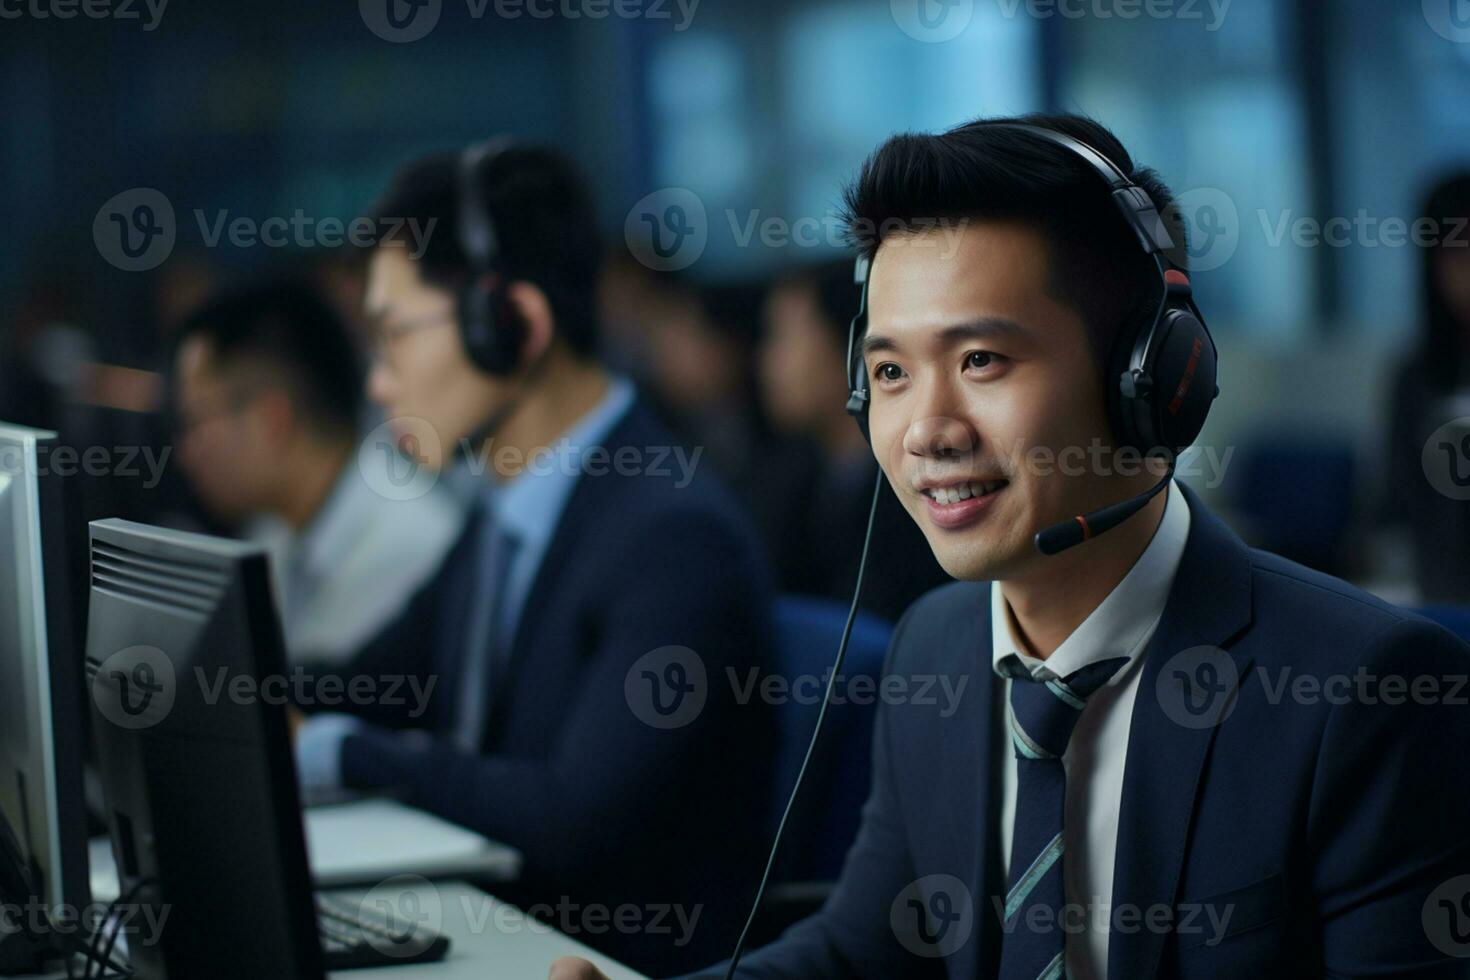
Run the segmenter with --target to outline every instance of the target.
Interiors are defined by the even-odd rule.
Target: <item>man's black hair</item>
[[[357,431],[363,399],[363,364],[346,323],[310,285],[292,278],[255,284],[220,293],[182,321],[175,336],[175,348],[189,338],[200,337],[209,343],[211,369],[225,376],[243,370],[264,371],[284,389],[303,422],[317,432],[333,438],[350,437]]]
[[[555,321],[555,331],[578,355],[593,356],[598,346],[596,290],[601,257],[597,218],[590,192],[575,166],[558,152],[541,146],[513,145],[482,162],[478,172],[481,199],[489,210],[498,239],[498,260],[508,279],[529,281],[546,293]],[[427,236],[418,260],[420,273],[427,283],[458,293],[470,280],[469,260],[461,247],[459,224],[459,152],[427,156],[408,165],[399,172],[373,210],[386,234],[379,244],[406,246],[413,255],[420,244],[413,234]],[[408,226],[409,220],[417,223],[418,233]]]
[[[1100,123],[1080,115],[1035,113],[1017,117],[975,120],[939,134],[900,134],[889,139],[866,160],[857,178],[846,188],[844,216],[849,238],[870,258],[888,235],[930,227],[958,229],[963,220],[1018,220],[1041,231],[1049,253],[1048,292],[1077,311],[1086,325],[1089,341],[1105,379],[1114,369],[1107,359],[1122,325],[1147,320],[1158,305],[1161,291],[1157,271],[1113,203],[1104,180],[1070,152],[1034,134],[994,125],[1001,122],[1035,125],[1073,137],[1103,154],[1148,193],[1168,222],[1176,246],[1169,257],[1182,268],[1186,267],[1185,234],[1172,194],[1154,170],[1136,166],[1119,140]]]

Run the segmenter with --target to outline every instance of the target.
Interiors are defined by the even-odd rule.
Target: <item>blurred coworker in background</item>
[[[768,818],[773,719],[759,697],[740,706],[727,676],[761,670],[770,643],[768,578],[750,528],[728,491],[684,452],[641,402],[631,382],[608,371],[595,356],[599,245],[595,207],[579,175],[562,157],[542,147],[514,146],[420,159],[397,175],[376,213],[432,230],[419,253],[389,235],[370,256],[366,303],[379,343],[369,393],[419,441],[418,459],[431,475],[460,459],[459,475],[479,475],[470,522],[439,570],[402,615],[341,671],[342,677],[406,677],[423,698],[354,706],[351,714],[315,714],[297,728],[297,758],[307,788],[399,789],[410,803],[516,847],[525,857],[521,879],[500,894],[522,906],[680,907],[700,917],[683,944],[650,930],[613,929],[581,939],[645,972],[687,969],[720,953],[736,937],[741,901],[709,906],[710,896],[751,894]]]
[[[1422,249],[1421,279],[1424,310],[1418,343],[1399,373],[1393,389],[1387,469],[1389,477],[1383,517],[1390,524],[1409,526],[1420,601],[1435,604],[1470,604],[1470,501],[1454,499],[1440,492],[1425,478],[1423,457],[1428,439],[1437,429],[1457,418],[1468,420],[1453,436],[1454,441],[1470,440],[1470,226],[1470,172],[1444,180],[1432,189],[1422,211],[1438,231],[1436,243]],[[1451,465],[1470,466],[1461,454]]]
[[[871,451],[845,407],[848,395],[844,365],[849,324],[858,304],[851,260],[831,263],[795,274],[775,285],[765,304],[765,332],[758,356],[764,410],[779,431],[802,441],[801,450],[775,472],[764,472],[764,496],[759,508],[785,591],[849,599],[856,576],[877,467]],[[922,534],[885,482],[874,529],[871,552],[882,559],[883,573],[866,578],[861,605],[894,621],[924,592],[948,581]]]
[[[649,374],[659,406],[688,444],[698,447],[743,496],[752,481],[765,479],[765,451],[769,436],[759,415],[753,365],[761,289],[752,285],[735,284],[696,287],[683,280],[664,277],[669,301],[661,306],[664,316],[649,332]]]
[[[342,322],[309,287],[287,281],[252,286],[217,296],[186,319],[177,331],[174,364],[179,458],[202,505],[219,521],[246,525],[248,537],[268,545],[288,648],[293,659],[340,660],[381,629],[437,566],[462,523],[461,512],[447,492],[430,493],[411,500],[392,500],[376,492],[391,461],[385,453],[358,453],[363,378],[360,361]]]

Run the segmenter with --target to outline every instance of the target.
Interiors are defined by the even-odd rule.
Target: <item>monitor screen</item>
[[[44,466],[44,449],[55,441],[54,433],[0,425],[0,813],[18,844],[36,895],[53,915],[80,916],[88,903],[85,816],[82,785],[83,731],[79,655],[72,645],[71,600],[67,593],[65,525],[60,485]]]

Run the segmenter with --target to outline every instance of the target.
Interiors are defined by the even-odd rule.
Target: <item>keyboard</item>
[[[316,899],[318,928],[325,967],[329,971],[420,963],[440,960],[447,954],[450,944],[449,938],[364,903],[318,893]]]

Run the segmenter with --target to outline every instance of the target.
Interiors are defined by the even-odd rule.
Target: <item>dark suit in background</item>
[[[480,540],[473,521],[440,570],[397,620],[341,674],[439,678],[426,715],[408,718],[408,706],[372,705],[354,713],[386,729],[423,729],[436,736],[426,745],[379,728],[345,738],[341,757],[343,781],[352,788],[400,787],[410,802],[523,851],[523,878],[497,894],[522,906],[574,902],[578,916],[557,926],[575,933],[587,905],[605,905],[604,926],[620,904],[638,905],[646,927],[660,906],[680,905],[699,916],[692,943],[678,946],[680,930],[672,913],[661,921],[666,932],[578,932],[575,937],[646,973],[667,974],[708,962],[732,946],[767,837],[774,719],[758,698],[737,705],[727,673],[765,667],[770,646],[767,573],[757,555],[752,532],[719,481],[696,466],[693,481],[681,488],[678,468],[665,460],[671,475],[580,475],[526,599],[506,669],[488,685],[489,710],[479,753],[460,752],[452,742],[457,624],[443,613],[460,606]],[[707,702],[694,722],[662,730],[642,721],[629,702],[641,695],[643,679],[629,672],[643,655],[674,644],[696,651],[705,671]],[[636,403],[605,440],[612,459],[620,448],[670,447],[673,437]]]

